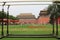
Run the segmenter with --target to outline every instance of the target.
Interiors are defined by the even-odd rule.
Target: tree
[[[0,11],[0,19],[3,18],[7,18],[7,16],[6,12],[4,12]],[[2,16],[2,14],[3,14],[3,15]]]
[[[50,23],[53,24],[55,18],[56,19],[59,15],[60,17],[60,5],[54,4],[50,5],[48,7],[48,15],[50,15]]]
[[[50,16],[50,22],[53,26],[53,35],[55,31],[54,30],[54,19],[56,22],[56,35],[58,35],[58,18],[60,15],[60,5],[58,5],[55,1],[54,4],[48,6],[48,13]]]
[[[18,20],[18,18],[13,16],[14,15],[9,15],[9,19]]]
[[[5,12],[0,11],[0,19],[1,19],[4,18],[2,19],[6,18],[7,20],[7,13]],[[9,17],[8,15],[9,19],[18,20],[18,18],[13,16],[14,15],[9,15]],[[3,15],[2,16],[2,14],[3,14]]]

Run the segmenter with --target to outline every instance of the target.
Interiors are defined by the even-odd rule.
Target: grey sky
[[[49,6],[47,5],[17,5],[15,6],[10,6],[10,8],[9,12],[10,10],[9,14],[15,16],[19,15],[21,13],[31,13],[37,17],[38,17],[39,14],[41,10],[45,9]],[[42,4],[40,3],[20,3],[23,4]],[[4,7],[6,13],[7,10],[7,6]],[[47,2],[43,3],[45,2],[41,2],[44,4],[49,4]],[[1,5],[0,7],[0,11],[2,9]],[[51,3],[53,2],[48,2]],[[13,3],[12,2],[12,4],[13,4]],[[15,3],[14,2],[14,4],[15,4]],[[17,2],[17,4],[18,4],[18,3]]]

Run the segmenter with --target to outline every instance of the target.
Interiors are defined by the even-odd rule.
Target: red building
[[[16,20],[8,19],[8,23],[11,24],[19,24],[19,20]],[[7,19],[3,19],[3,24],[7,24]],[[0,24],[2,24],[2,19],[0,19]]]
[[[49,14],[48,16],[47,10],[41,10],[38,18],[37,19],[37,23],[40,24],[48,24],[50,19]]]
[[[17,16],[19,18],[20,22],[20,24],[35,24],[36,22],[36,20],[35,16],[30,13],[21,13],[21,14]]]

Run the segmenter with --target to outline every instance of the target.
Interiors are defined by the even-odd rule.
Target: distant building
[[[32,13],[22,13],[16,17],[19,18],[20,22],[20,24],[35,24],[36,23],[36,19],[34,14],[33,16]]]
[[[8,19],[8,22],[6,18],[3,19],[3,24],[5,24],[6,26],[7,22],[10,24],[19,24],[19,20],[16,20]],[[0,19],[0,24],[2,24],[2,19]]]
[[[37,19],[37,23],[40,24],[45,24],[49,23],[50,18],[47,12],[47,10],[41,10]]]

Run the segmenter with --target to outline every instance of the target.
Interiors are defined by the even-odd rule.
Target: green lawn
[[[50,24],[43,25],[37,24],[25,24],[23,25],[9,25],[9,34],[51,34],[52,32],[52,25]],[[55,40],[56,40],[56,38],[4,38],[0,40],[52,40],[50,39]],[[6,34],[6,28],[7,28],[5,24],[4,26],[4,34]],[[34,26],[38,28],[30,28],[30,26]],[[59,26],[59,37],[60,35],[60,24]],[[1,25],[0,27],[0,35],[1,33]]]
[[[34,25],[34,24],[33,25],[32,24],[25,24],[25,25],[9,25],[9,32],[10,34],[51,34],[52,33],[52,25],[37,25],[36,24]],[[29,28],[29,26],[37,26],[38,28]],[[4,27],[6,29],[6,27]],[[41,26],[43,26],[41,27]],[[43,28],[42,28],[43,27]]]
[[[40,25],[40,24],[38,24],[36,25],[36,24],[24,24],[24,25],[9,25],[9,32],[10,34],[51,34],[52,33],[52,25],[49,24],[46,24],[46,25]],[[29,26],[37,26],[38,28],[29,28]],[[4,26],[4,33],[6,33],[6,25]],[[60,27],[59,27],[59,34],[60,34]],[[1,31],[1,27],[0,27],[0,31]],[[2,33],[0,32],[0,34]],[[41,27],[41,26],[43,26]],[[44,27],[42,28],[42,27]],[[60,25],[59,26],[60,26]]]

